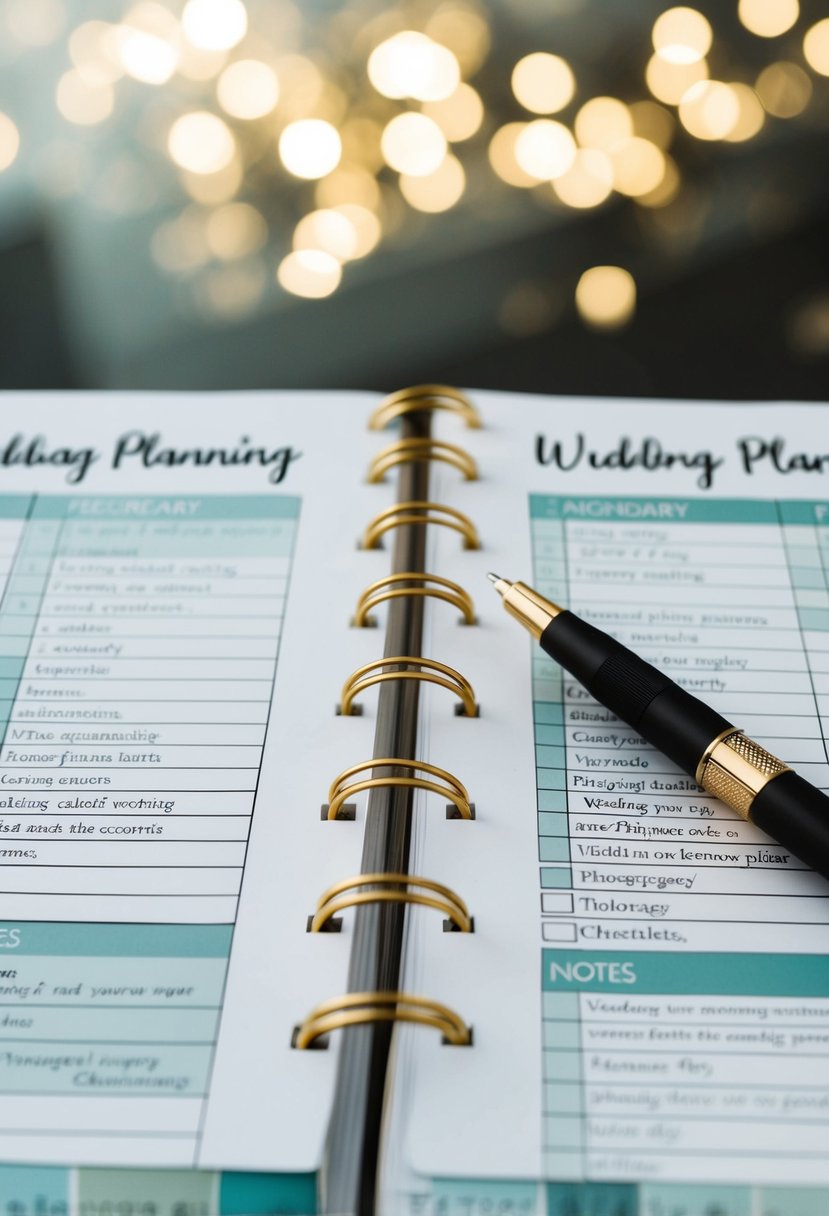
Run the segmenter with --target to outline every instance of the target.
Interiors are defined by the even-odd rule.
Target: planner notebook
[[[829,1207],[829,890],[825,882],[673,767],[536,649],[489,588],[486,571],[523,579],[625,642],[821,787],[829,788],[829,461],[825,407],[544,399],[425,386],[392,394],[5,394],[0,437],[0,865],[0,1213],[18,1216],[380,1212],[432,1216],[824,1216]]]

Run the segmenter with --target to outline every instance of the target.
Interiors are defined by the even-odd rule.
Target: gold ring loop
[[[351,673],[342,688],[340,703],[340,713],[345,716],[353,714],[352,705],[357,695],[375,684],[398,679],[417,679],[437,684],[455,693],[461,700],[465,716],[478,717],[478,709],[473,688],[467,679],[459,672],[447,665],[430,659],[412,656],[391,656],[363,665]],[[427,669],[422,671],[399,670],[387,672],[381,670],[390,665],[416,664]]]
[[[403,389],[389,395],[383,400],[371,415],[368,425],[370,430],[381,430],[397,417],[422,410],[447,410],[458,414],[471,429],[479,429],[482,425],[480,415],[468,397],[458,389],[449,386],[434,384],[426,384]]]
[[[310,926],[311,932],[319,932],[333,915],[351,906],[376,902],[411,903],[430,907],[442,912],[463,932],[472,932],[472,923],[467,906],[450,888],[433,880],[400,873],[367,873],[344,880],[332,885],[319,899]],[[368,886],[380,888],[362,892],[356,888]],[[418,887],[431,894],[409,890],[410,887]]]
[[[444,1004],[418,995],[389,991],[376,991],[345,994],[322,1003],[313,1010],[295,1032],[294,1046],[299,1049],[308,1049],[317,1038],[339,1028],[380,1021],[405,1021],[430,1026],[441,1031],[445,1039],[454,1046],[467,1046],[471,1041],[471,1032],[460,1016]]]
[[[332,820],[337,818],[340,809],[349,796],[370,788],[392,787],[418,788],[436,793],[452,801],[462,818],[472,820],[473,814],[467,790],[453,775],[440,767],[423,762],[399,758],[376,758],[350,767],[339,774],[329,787],[327,819]],[[349,777],[380,767],[395,767],[416,771],[422,771],[439,778],[447,784],[442,785],[417,777],[402,777],[394,776],[364,779],[347,786],[342,785]]]
[[[384,448],[372,458],[367,475],[368,482],[375,483],[382,481],[387,471],[397,464],[422,460],[439,460],[454,466],[461,472],[466,480],[477,480],[477,470],[474,460],[466,451],[457,445],[433,438],[406,438],[398,440]]]
[[[458,584],[444,577],[418,572],[407,572],[389,575],[370,584],[363,592],[358,601],[352,623],[356,628],[375,624],[369,614],[372,608],[387,600],[408,596],[437,598],[454,605],[460,610],[467,624],[475,624],[474,605],[467,591]],[[420,582],[437,586],[394,587],[394,585],[409,582]]]
[[[410,524],[438,524],[456,530],[464,536],[464,549],[476,550],[480,548],[480,542],[474,524],[466,515],[454,508],[433,502],[412,500],[398,503],[378,513],[368,524],[360,546],[365,549],[375,549],[381,536],[391,529]]]

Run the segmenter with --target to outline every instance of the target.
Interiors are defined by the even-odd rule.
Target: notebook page
[[[440,537],[440,571],[475,589],[482,624],[468,633],[436,609],[430,652],[462,668],[480,690],[481,719],[448,723],[434,706],[429,749],[474,790],[479,817],[462,839],[426,813],[419,828],[418,872],[444,874],[476,916],[470,940],[420,929],[409,984],[457,1008],[474,1026],[474,1047],[456,1050],[408,1028],[400,1037],[412,1112],[405,1132],[409,1165],[430,1176],[681,1184],[685,1179],[739,1185],[829,1186],[825,1146],[829,1076],[829,902],[826,882],[708,794],[620,723],[541,653],[499,605],[483,576],[486,570],[529,582],[642,654],[820,787],[829,788],[826,716],[829,705],[829,546],[822,407],[559,401],[475,393],[487,429],[451,435],[477,456],[482,480],[462,484],[450,469],[442,477],[441,498],[474,518],[486,549],[460,555],[449,536]]]
[[[350,935],[307,935],[306,919],[327,884],[359,868],[361,824],[320,822],[329,780],[371,747],[371,718],[341,720],[334,713],[339,687],[350,670],[371,657],[377,640],[347,626],[363,583],[384,573],[388,555],[354,553],[364,520],[394,491],[360,484],[373,445],[364,428],[372,400],[360,395],[9,395],[4,399],[0,507],[0,656],[4,738],[0,776],[0,859],[4,886],[0,991],[3,1049],[0,1055],[0,1155],[11,1161],[309,1171],[319,1163],[338,1049],[310,1054],[290,1049],[291,1030],[314,1005],[344,987]]]

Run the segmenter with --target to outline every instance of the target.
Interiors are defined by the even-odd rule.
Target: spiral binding
[[[458,1014],[444,1004],[421,996],[395,991],[375,991],[344,994],[318,1005],[295,1030],[292,1042],[294,1047],[304,1050],[312,1047],[316,1040],[339,1028],[380,1021],[406,1021],[431,1026],[441,1031],[444,1041],[456,1046],[469,1046],[472,1040],[471,1031]]]
[[[362,538],[360,547],[366,549],[376,548],[380,539],[384,533],[394,528],[412,524],[424,525],[432,523],[453,529],[461,533],[464,539],[464,549],[478,550],[481,546],[476,528],[472,522],[465,514],[454,508],[433,502],[425,501],[403,501],[385,509],[374,516],[367,526]]]
[[[392,656],[363,665],[354,671],[347,679],[342,689],[339,710],[342,715],[348,716],[357,712],[354,702],[356,696],[374,684],[397,679],[414,679],[426,681],[443,687],[455,693],[460,699],[463,716],[478,717],[478,708],[472,687],[466,678],[456,670],[440,662],[416,656]],[[403,665],[410,666],[416,665],[427,670],[406,670]],[[401,669],[392,671],[381,670],[389,665]]]
[[[406,414],[426,410],[448,410],[460,416],[470,428],[480,428],[482,424],[479,414],[472,402],[458,389],[446,385],[429,384],[404,389],[387,396],[372,414],[368,424],[370,430],[383,430],[390,422]]]
[[[374,456],[370,462],[367,477],[368,483],[376,483],[382,481],[387,471],[394,466],[408,461],[439,460],[454,466],[461,472],[466,480],[477,480],[477,467],[472,457],[462,448],[454,444],[430,438],[404,438],[391,443]]]
[[[328,793],[328,802],[323,808],[323,817],[329,820],[340,818],[348,797],[368,789],[394,786],[424,790],[436,793],[451,801],[457,809],[457,817],[470,820],[475,818],[474,806],[465,787],[445,769],[420,761],[412,761],[405,758],[374,758],[343,770],[330,785]],[[362,779],[349,785],[344,784],[350,777],[380,767],[395,767],[415,771],[419,770],[440,778],[445,783],[441,785],[419,777],[389,776]]]
[[[354,627],[372,627],[377,623],[370,615],[371,609],[388,600],[403,597],[433,597],[454,605],[461,611],[464,623],[471,625],[476,623],[474,605],[467,591],[458,584],[447,578],[418,572],[405,572],[389,575],[370,584],[359,597],[352,622]],[[402,586],[410,583],[423,583],[423,586]]]
[[[379,430],[400,419],[405,434],[379,451],[370,462],[366,480],[378,483],[395,466],[440,461],[455,467],[467,481],[477,479],[476,463],[462,447],[431,437],[428,424],[416,419],[440,410],[454,414],[473,429],[482,425],[476,408],[461,391],[444,385],[429,384],[403,389],[386,397],[369,418],[369,429]],[[395,990],[351,991],[318,1005],[294,1030],[292,1045],[301,1050],[320,1045],[333,1030],[369,1024],[405,1021],[438,1028],[445,1042],[459,1047],[472,1043],[471,1029],[455,1011],[431,998]],[[432,908],[445,914],[444,928],[470,933],[474,926],[466,904],[451,888],[428,878],[395,871],[380,871],[369,866],[369,871],[334,883],[322,894],[308,923],[308,932],[319,933],[339,928],[338,912],[371,904],[419,905]],[[380,755],[344,769],[331,783],[321,816],[327,821],[354,818],[353,797],[361,792],[399,788],[436,793],[449,803],[447,816],[473,821],[476,811],[465,786],[447,770],[411,757]],[[393,654],[358,667],[343,683],[338,710],[345,717],[362,711],[355,699],[369,688],[393,681],[424,681],[446,688],[460,699],[459,714],[473,718],[479,713],[473,688],[464,675],[443,663],[414,654]],[[386,601],[438,599],[456,607],[467,625],[475,625],[475,610],[468,592],[455,581],[406,566],[369,585],[359,597],[351,624],[360,627],[375,624],[370,611]],[[475,524],[460,510],[413,495],[428,489],[428,478],[416,472],[400,483],[415,492],[375,515],[361,538],[361,549],[377,549],[383,536],[393,529],[434,524],[459,532],[466,550],[481,547]],[[415,635],[411,646],[420,648],[419,633]]]
[[[319,899],[308,926],[309,932],[323,932],[337,914],[349,907],[372,902],[392,902],[417,904],[441,911],[446,915],[449,927],[468,933],[473,931],[473,922],[466,904],[448,886],[423,877],[397,873],[367,873],[343,880],[330,886]],[[363,887],[371,887],[371,890],[358,890]],[[411,890],[412,886],[423,890]]]

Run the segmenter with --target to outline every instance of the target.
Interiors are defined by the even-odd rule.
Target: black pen
[[[694,778],[703,789],[723,801],[747,821],[754,824],[819,873],[829,879],[829,798],[708,706],[610,636],[545,598],[528,586],[488,574],[507,611],[535,636],[543,650],[582,683],[589,693]]]

